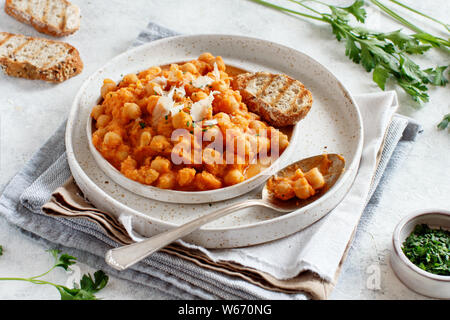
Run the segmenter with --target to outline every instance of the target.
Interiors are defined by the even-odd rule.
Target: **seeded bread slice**
[[[83,63],[76,48],[66,43],[39,38],[28,37],[4,32],[0,32],[0,65],[8,75],[23,78],[37,80],[43,80],[51,82],[62,82],[80,73],[83,68]]]
[[[19,21],[32,25],[35,29],[42,33],[58,37],[66,36],[72,34],[78,30],[80,26],[80,11],[79,7],[65,0],[6,0],[5,7],[5,12]]]
[[[255,73],[247,73],[236,76],[233,80],[232,85],[234,90],[239,90],[250,111],[258,114],[265,120],[271,124],[278,127],[293,125],[305,117],[309,111],[312,105],[313,99],[310,91],[306,89],[302,83],[284,74],[273,74],[265,72],[257,72]]]

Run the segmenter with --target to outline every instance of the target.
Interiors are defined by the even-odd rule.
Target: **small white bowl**
[[[446,299],[450,299],[450,276],[445,276],[433,274],[425,271],[414,265],[402,251],[402,246],[404,241],[411,233],[417,224],[426,224],[431,228],[441,228],[445,230],[450,230],[450,211],[441,209],[429,209],[414,212],[401,220],[396,227],[393,234],[393,249],[391,253],[391,265],[398,278],[408,287],[412,290],[422,295],[434,298]]]

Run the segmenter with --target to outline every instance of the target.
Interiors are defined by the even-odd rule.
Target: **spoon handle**
[[[219,209],[180,226],[144,240],[143,241],[113,249],[107,251],[105,258],[105,260],[109,265],[118,270],[123,270],[138,262],[167,245],[191,233],[202,226],[206,224],[222,217],[238,210],[257,205],[264,206],[268,206],[265,201],[257,199],[252,199],[235,203],[227,207]]]

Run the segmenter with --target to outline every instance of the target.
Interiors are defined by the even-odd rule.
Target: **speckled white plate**
[[[325,215],[340,202],[348,191],[355,177],[361,155],[363,140],[362,121],[356,104],[348,91],[327,68],[303,53],[278,44],[259,39],[229,35],[193,35],[168,38],[149,43],[119,55],[87,79],[78,92],[71,109],[66,129],[66,145],[69,165],[75,180],[87,198],[97,207],[118,216],[124,214],[133,216],[133,229],[145,236],[150,236],[177,226],[217,208],[247,198],[258,197],[261,187],[235,198],[220,202],[197,204],[166,203],[145,198],[118,185],[99,168],[89,149],[86,133],[86,124],[92,108],[98,101],[100,89],[104,78],[120,79],[121,75],[142,70],[151,66],[194,59],[206,51],[222,56],[226,64],[250,71],[265,71],[286,74],[301,81],[312,93],[314,101],[312,109],[305,119],[301,121],[291,140],[292,147],[280,165],[285,165],[296,160],[325,152],[342,154],[346,160],[345,171],[335,185],[319,200],[294,212],[282,215],[267,209],[249,208],[210,223],[183,239],[210,248],[238,247],[262,243],[283,237],[305,228]]]

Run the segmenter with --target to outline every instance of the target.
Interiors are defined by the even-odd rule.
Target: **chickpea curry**
[[[259,115],[248,111],[238,90],[234,90],[231,85],[232,77],[238,73],[227,67],[221,57],[204,52],[196,60],[165,66],[154,66],[136,74],[127,74],[118,84],[110,79],[105,79],[101,91],[101,101],[92,109],[93,127],[92,142],[104,158],[127,177],[140,183],[166,189],[189,191],[201,191],[221,188],[239,183],[257,174],[279,157],[289,144],[289,128],[276,128],[263,121]]]

